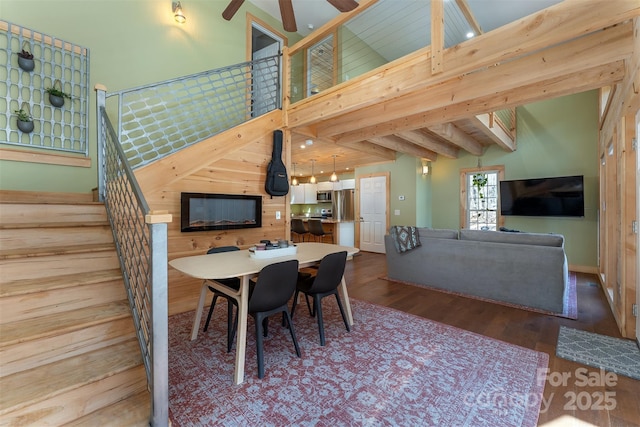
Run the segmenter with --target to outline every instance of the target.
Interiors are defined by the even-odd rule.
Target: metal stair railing
[[[105,110],[105,91],[97,88],[97,108],[99,189],[100,200],[104,201],[114,238],[129,302],[147,376],[148,387],[151,393],[150,425],[160,427],[169,426],[168,401],[168,287],[167,224],[172,218],[166,213],[150,211]]]
[[[109,111],[113,117],[117,117],[117,135],[130,165],[135,169],[273,110],[281,107],[281,54],[247,62],[107,94]]]

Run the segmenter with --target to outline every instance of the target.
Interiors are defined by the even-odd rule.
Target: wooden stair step
[[[62,333],[57,333],[47,337],[17,343],[12,345],[0,346],[0,360],[2,360],[2,366],[0,370],[0,377],[6,376],[64,359],[112,345],[135,337],[135,326],[131,316],[118,319]]]
[[[34,203],[38,204],[43,203],[70,203],[75,204],[96,203],[92,192],[80,193],[58,192],[42,192],[11,190],[0,190],[0,202],[5,203]]]
[[[111,228],[107,225],[77,228],[73,227],[43,228],[26,228],[0,229],[0,246],[3,252],[19,251],[28,248],[32,250],[36,248],[40,249],[48,247],[55,247],[94,244],[104,244],[113,243],[113,234]]]
[[[0,283],[17,280],[56,277],[60,275],[67,274],[83,273],[111,269],[121,267],[116,252],[113,248],[108,251],[79,253],[75,254],[68,254],[52,256],[15,258],[7,259],[0,259]]]
[[[128,301],[123,300],[99,305],[92,306],[67,312],[57,313],[21,321],[0,324],[0,347],[6,346],[76,330],[116,319],[127,317],[131,316]]]
[[[110,227],[109,221],[105,219],[100,221],[82,222],[50,222],[44,223],[40,222],[34,223],[4,223],[0,224],[0,229],[28,229],[32,228],[35,229],[58,228],[80,228],[100,226],[105,226]]]
[[[38,222],[42,224],[67,222],[76,223],[80,222],[91,223],[108,221],[104,204],[98,203],[80,205],[64,204],[40,204],[16,203],[0,203],[0,216],[2,224],[18,224]]]
[[[151,408],[151,400],[150,393],[146,390],[118,402],[86,415],[69,423],[65,424],[65,427],[91,427],[95,426],[106,427],[119,427],[123,426],[134,427],[148,427],[149,423]]]
[[[115,345],[58,361],[32,369],[14,374],[0,379],[0,387],[3,391],[0,395],[0,415],[6,415],[23,408],[27,408],[40,402],[47,401],[57,396],[107,378],[141,365],[140,347],[136,339],[132,339]]]
[[[104,243],[88,244],[45,247],[0,250],[0,259],[5,259],[26,258],[48,256],[71,254],[106,251],[115,249],[115,245],[112,243]]]
[[[49,291],[66,288],[112,281],[122,279],[122,271],[118,268],[111,269],[62,275],[44,278],[33,278],[9,281],[0,284],[0,297],[8,297],[24,295],[45,291]]]

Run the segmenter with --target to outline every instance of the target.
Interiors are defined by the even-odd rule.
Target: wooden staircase
[[[96,426],[145,426],[149,424],[150,402],[145,372],[128,304],[113,240],[104,205],[92,201],[92,196],[62,193],[36,193],[0,191],[0,426],[51,425]]]

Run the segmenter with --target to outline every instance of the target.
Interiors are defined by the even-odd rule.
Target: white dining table
[[[191,332],[191,340],[196,340],[198,333],[209,286],[235,299],[238,304],[238,316],[236,352],[234,380],[235,384],[241,384],[244,379],[245,354],[246,348],[249,283],[251,278],[258,274],[265,266],[279,262],[294,259],[298,259],[300,268],[311,266],[319,262],[325,256],[331,253],[346,251],[349,258],[358,252],[359,248],[323,243],[305,242],[296,244],[297,252],[292,255],[287,255],[264,259],[251,258],[249,250],[243,250],[191,256],[174,259],[169,262],[170,266],[183,273],[195,278],[203,279],[200,295]],[[353,318],[347,290],[346,282],[343,276],[339,287],[349,324],[353,326]],[[237,291],[213,280],[237,277],[241,279],[240,289]]]

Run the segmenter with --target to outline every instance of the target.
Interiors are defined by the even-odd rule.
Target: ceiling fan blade
[[[293,8],[292,4],[292,0],[279,0],[279,4],[283,25],[284,29],[289,32],[296,32],[297,30],[296,22]]]
[[[224,11],[223,10],[222,17],[226,20],[231,20],[232,18],[238,10],[242,5],[244,1],[245,0],[231,0],[229,4]]]
[[[354,9],[358,6],[358,3],[354,0],[327,0],[328,2],[341,12],[348,12]]]

